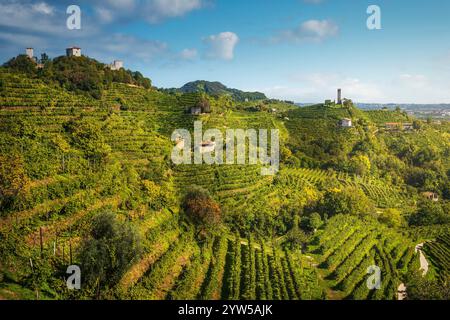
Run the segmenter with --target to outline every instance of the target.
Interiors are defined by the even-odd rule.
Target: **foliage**
[[[318,209],[322,214],[326,214],[330,217],[334,215],[341,214],[347,214],[364,216],[365,215],[369,215],[373,213],[374,209],[372,204],[365,194],[360,190],[352,187],[348,187],[343,189],[333,189],[326,192],[323,198],[318,205]]]
[[[119,222],[113,214],[109,213],[102,213],[97,216],[92,223],[92,227],[89,238],[85,240],[80,251],[80,258],[83,280],[88,286],[99,287],[110,287],[115,285],[133,261],[138,258],[141,252],[140,241],[138,235],[129,225]]]
[[[184,198],[182,205],[183,210],[191,221],[198,226],[201,231],[205,231],[207,230],[211,231],[216,230],[221,222],[221,211],[219,206],[211,197],[208,191],[200,187],[196,186],[192,186],[187,192]]]

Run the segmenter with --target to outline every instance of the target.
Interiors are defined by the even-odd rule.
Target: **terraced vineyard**
[[[450,243],[450,235],[447,233],[440,236],[434,241],[427,242],[424,247],[424,251],[426,255],[430,260],[432,265],[437,269],[438,275],[444,282],[448,282],[450,279],[450,249],[449,251]]]
[[[413,243],[401,235],[396,234],[373,221],[367,220],[362,221],[355,217],[347,216],[335,216],[329,222],[324,231],[317,235],[309,250],[320,259],[320,273],[327,282],[327,286],[333,290],[331,294],[353,299],[395,299],[398,286],[401,282],[400,278],[410,269],[418,268],[418,257],[414,254]],[[378,266],[381,270],[381,288],[376,290],[370,290],[367,285],[368,271],[369,266]]]
[[[0,68],[0,184],[1,190],[0,206],[0,298],[14,295],[31,299],[77,299],[102,297],[108,299],[227,299],[231,300],[364,299],[394,299],[399,285],[412,270],[419,270],[418,258],[413,249],[418,241],[427,240],[424,251],[442,281],[448,279],[448,257],[449,239],[442,226],[407,228],[408,216],[418,208],[420,189],[403,183],[406,160],[392,170],[393,178],[380,174],[400,152],[394,147],[405,136],[389,137],[375,134],[367,123],[388,120],[375,113],[366,113],[353,107],[328,108],[321,105],[301,109],[279,101],[246,102],[243,106],[223,97],[208,97],[212,106],[212,113],[194,116],[185,111],[199,99],[197,94],[180,95],[118,83],[106,87],[98,99],[79,92],[71,92],[57,85]],[[204,129],[280,129],[282,159],[279,172],[274,176],[261,176],[261,165],[174,165],[170,158],[174,144],[171,140],[172,131],[182,128],[192,130],[194,122],[200,120]],[[129,226],[138,237],[141,251],[131,258],[115,284],[79,294],[68,293],[62,277],[68,264],[79,264],[86,244],[92,237],[93,221],[105,212],[112,213],[120,225]],[[194,185],[209,191],[208,200],[218,206],[221,220],[210,233],[205,231],[189,218],[183,204],[187,192]],[[319,205],[330,191],[360,190],[373,212],[353,212],[352,199],[343,201],[347,215],[337,215],[334,208],[325,210]],[[380,290],[369,290],[366,284],[368,268],[375,265],[381,269],[382,283]],[[444,155],[446,131],[435,137],[421,137],[420,144],[432,143]],[[352,166],[354,158],[362,155],[370,162],[365,171],[357,174]],[[354,128],[339,128],[339,119],[350,116],[355,122]],[[401,212],[394,223],[384,221],[380,215],[387,212]],[[387,143],[390,156],[379,160],[380,148]],[[420,133],[412,132],[407,136],[436,133],[424,130]]]

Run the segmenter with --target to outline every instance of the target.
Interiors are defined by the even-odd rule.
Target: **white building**
[[[27,48],[26,50],[26,54],[30,59],[34,59],[34,49],[32,48]]]
[[[210,153],[214,151],[215,151],[216,143],[215,141],[203,141],[200,147],[200,153],[202,154],[206,153]]]
[[[349,128],[352,127],[352,120],[348,118],[345,118],[340,121],[340,126],[345,128]]]
[[[123,68],[124,68],[124,66],[123,61],[119,60],[115,60],[112,64],[109,65],[110,69],[113,70],[119,70]]]
[[[81,48],[77,47],[71,47],[66,49],[66,55],[69,57],[81,57]]]

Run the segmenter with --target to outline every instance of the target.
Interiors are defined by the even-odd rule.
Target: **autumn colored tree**
[[[221,222],[221,211],[220,207],[211,197],[208,191],[198,186],[193,186],[188,191],[182,203],[182,207],[188,219],[196,225],[202,233],[209,231],[213,231]]]

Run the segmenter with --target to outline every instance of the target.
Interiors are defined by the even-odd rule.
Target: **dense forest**
[[[87,57],[45,59],[43,69],[25,56],[17,56],[0,68],[0,299],[275,299],[397,299],[399,285],[406,286],[406,299],[450,299],[450,122],[414,119],[399,109],[362,111],[348,99],[341,105],[331,103],[303,107],[259,96],[251,97],[200,90],[199,95],[155,88],[140,73],[126,70],[113,71]],[[174,165],[170,157],[174,145],[170,135],[177,128],[192,130],[196,120],[202,120],[204,128],[280,129],[281,166],[276,176],[261,176],[261,165]],[[81,266],[82,290],[68,290],[65,279],[68,265]],[[374,265],[381,269],[381,285],[377,290],[366,286],[367,269]],[[198,115],[189,114],[188,107],[199,104],[208,111]],[[352,119],[352,127],[342,127],[341,119]],[[385,123],[397,123],[394,128]]]

